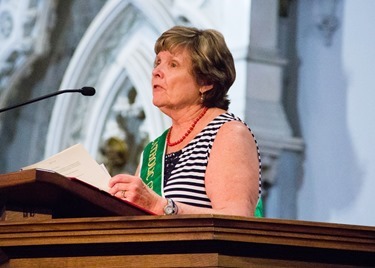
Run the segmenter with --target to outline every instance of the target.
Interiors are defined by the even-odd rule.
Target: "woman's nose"
[[[155,66],[152,71],[152,75],[155,77],[157,76],[162,77],[163,75],[163,71],[160,64],[156,66]]]

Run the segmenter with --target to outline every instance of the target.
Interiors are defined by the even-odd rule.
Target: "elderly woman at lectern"
[[[228,111],[229,103],[227,93],[235,79],[235,69],[233,57],[226,44],[222,34],[215,30],[201,30],[189,27],[175,26],[162,34],[156,42],[154,49],[156,54],[152,74],[152,82],[153,104],[172,119],[171,126],[144,149],[139,167],[135,175],[119,174],[111,178],[109,185],[111,194],[140,206],[156,214],[222,214],[252,217],[262,215],[261,190],[261,163],[257,143],[249,127],[239,118]]]

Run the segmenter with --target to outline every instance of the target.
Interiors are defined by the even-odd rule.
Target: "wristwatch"
[[[174,201],[171,199],[170,198],[166,198],[167,200],[167,204],[164,208],[164,214],[167,215],[176,215],[178,212],[178,208]]]

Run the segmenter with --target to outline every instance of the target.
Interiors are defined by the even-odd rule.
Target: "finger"
[[[121,182],[125,182],[126,180],[126,176],[123,174],[120,174],[116,175],[109,180],[109,186],[110,188],[114,186],[116,184]]]
[[[126,199],[127,197],[128,192],[125,190],[119,190],[112,194],[113,196],[121,199]]]
[[[127,190],[127,185],[124,183],[117,183],[115,184],[111,187],[109,188],[108,192],[113,195],[116,195],[119,191],[123,190]]]
[[[120,196],[120,198],[125,199],[126,199],[126,195],[127,191],[126,190],[122,190],[118,192]]]
[[[126,174],[120,174],[113,176],[109,181],[109,186],[110,188],[114,186],[115,184],[120,183],[129,183],[133,181],[133,178],[134,176]]]

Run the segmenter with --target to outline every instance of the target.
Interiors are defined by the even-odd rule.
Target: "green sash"
[[[140,176],[145,184],[159,195],[163,196],[162,186],[163,182],[164,164],[165,149],[166,143],[166,138],[168,131],[167,129],[162,135],[152,142],[147,145],[144,150],[142,155],[140,172]],[[254,215],[256,217],[263,217],[263,207],[262,200],[263,199],[259,198]]]
[[[164,160],[163,162],[165,151],[166,138],[168,131],[167,129],[162,135],[152,142],[147,145],[144,150],[142,156],[141,167],[140,172],[140,176],[145,184],[159,195],[162,196],[162,180],[163,174]]]
[[[264,217],[263,204],[261,196],[258,200],[256,208],[254,213],[254,217],[258,218],[262,218]]]

